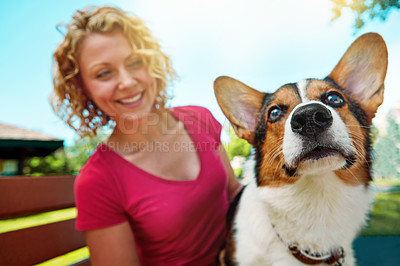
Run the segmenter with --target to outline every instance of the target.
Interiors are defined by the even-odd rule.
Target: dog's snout
[[[312,137],[324,131],[332,125],[333,118],[331,113],[329,109],[320,104],[316,103],[312,103],[299,108],[296,110],[292,117],[291,121],[291,125],[293,132],[297,133],[304,136]]]

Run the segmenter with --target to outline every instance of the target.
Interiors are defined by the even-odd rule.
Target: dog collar
[[[334,249],[322,254],[320,253],[313,253],[309,251],[304,249],[300,249],[298,244],[295,242],[293,242],[287,246],[290,252],[296,259],[305,264],[310,265],[316,265],[324,263],[330,265],[338,266],[342,266],[344,262],[344,256],[345,256],[343,248],[341,247]],[[283,244],[287,245],[285,242],[277,231],[274,225],[272,226],[276,234]]]
[[[325,254],[311,253],[307,250],[305,250],[299,249],[299,247],[297,243],[293,243],[288,246],[288,248],[291,253],[296,259],[305,264],[311,265],[315,265],[323,263],[330,265],[339,266],[343,265],[344,261],[344,251],[342,247],[335,249],[331,250]]]

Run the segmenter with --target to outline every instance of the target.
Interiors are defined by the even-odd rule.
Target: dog
[[[366,223],[372,203],[372,197],[368,187],[371,178],[371,145],[370,132],[373,117],[383,100],[384,84],[388,61],[386,44],[381,36],[375,33],[367,33],[355,40],[329,75],[323,79],[307,79],[284,85],[272,93],[263,93],[227,76],[217,78],[214,84],[215,94],[219,105],[239,137],[247,140],[255,148],[255,179],[242,190],[230,212],[232,218],[229,224],[225,247],[220,254],[220,264],[228,265],[356,265],[352,244],[354,239]]]

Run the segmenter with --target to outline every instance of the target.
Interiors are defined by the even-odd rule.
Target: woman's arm
[[[218,152],[220,155],[221,159],[225,166],[228,174],[228,193],[229,201],[232,201],[242,188],[242,186],[238,180],[238,179],[234,174],[233,170],[231,166],[229,158],[222,144],[223,143],[221,143],[218,148]]]
[[[140,266],[140,262],[137,250],[132,231],[128,222],[124,222],[124,223],[101,229],[85,231],[85,236],[90,252],[91,262],[93,266],[107,266],[111,265],[130,266]]]

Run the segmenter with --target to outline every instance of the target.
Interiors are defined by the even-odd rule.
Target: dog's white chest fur
[[[304,176],[296,183],[277,188],[263,187],[258,187],[254,181],[250,183],[243,193],[234,223],[235,230],[236,252],[235,260],[240,265],[304,265],[289,252],[287,245],[296,241],[302,249],[318,252],[325,252],[331,249],[342,247],[345,253],[345,265],[354,265],[354,257],[351,245],[354,238],[365,223],[367,214],[371,205],[371,196],[369,190],[364,185],[352,186],[344,184],[334,173],[328,172],[323,175],[314,175]]]

